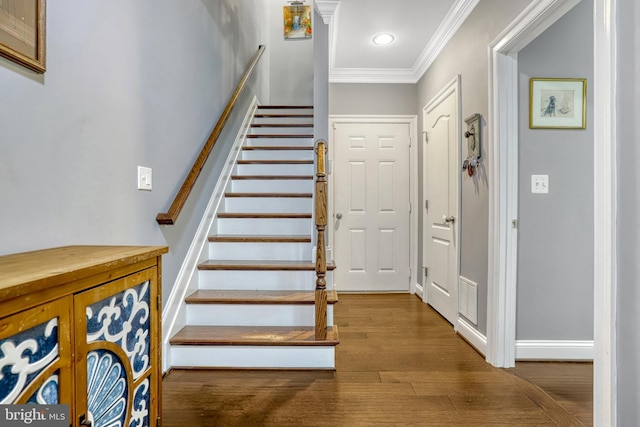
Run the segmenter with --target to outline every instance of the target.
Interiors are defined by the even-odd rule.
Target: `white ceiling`
[[[316,7],[329,26],[330,38],[330,81],[347,83],[358,82],[381,83],[416,83],[444,46],[480,0],[316,0]],[[377,46],[372,43],[373,36],[383,32],[393,33],[395,41],[389,46]]]

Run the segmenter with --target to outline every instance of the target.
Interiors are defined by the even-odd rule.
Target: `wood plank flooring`
[[[576,417],[585,425],[593,425],[593,363],[540,362],[517,362],[515,370],[516,374],[526,379],[540,388]]]
[[[340,301],[335,307],[335,320],[340,329],[340,343],[336,351],[337,371],[224,371],[174,370],[163,379],[163,426],[422,426],[514,426],[578,426],[588,424],[566,410],[567,404],[521,377],[534,377],[535,370],[501,370],[492,367],[452,330],[451,325],[414,296],[406,294],[374,295],[357,295],[339,294]],[[566,380],[579,382],[582,372],[567,370]],[[574,373],[578,379],[569,379]]]

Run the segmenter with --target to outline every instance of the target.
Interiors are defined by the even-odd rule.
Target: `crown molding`
[[[329,25],[331,22],[333,16],[340,3],[340,0],[316,0],[314,3],[314,7],[317,13],[321,16],[323,21],[325,25]]]
[[[330,65],[329,82],[334,83],[403,83],[416,84],[424,74],[459,28],[481,0],[457,0],[451,8],[427,45],[411,68],[335,68],[335,48],[330,51]],[[330,33],[331,45],[335,46],[337,42],[337,25],[334,25]]]
[[[331,70],[329,80],[332,83],[406,83],[415,84],[417,81],[413,72],[411,69],[391,68],[335,68]]]
[[[452,7],[417,60],[412,68],[417,82],[424,74],[458,30],[477,5],[480,0],[457,0]]]

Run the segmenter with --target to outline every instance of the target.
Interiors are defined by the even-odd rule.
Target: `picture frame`
[[[15,1],[0,2],[0,55],[29,69],[38,73],[44,73],[46,69],[45,55],[46,51],[45,35],[46,19],[46,0],[21,0]]]
[[[530,78],[530,92],[529,125],[530,129],[586,129],[586,106],[587,80],[582,78]]]
[[[312,9],[310,5],[308,5],[301,1],[294,1],[288,6],[283,6],[283,24],[284,40],[311,39],[312,37]]]

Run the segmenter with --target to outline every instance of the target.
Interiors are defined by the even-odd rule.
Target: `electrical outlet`
[[[549,175],[531,175],[531,192],[538,194],[547,194],[549,191]]]
[[[147,167],[138,166],[138,190],[152,191],[152,169]]]

